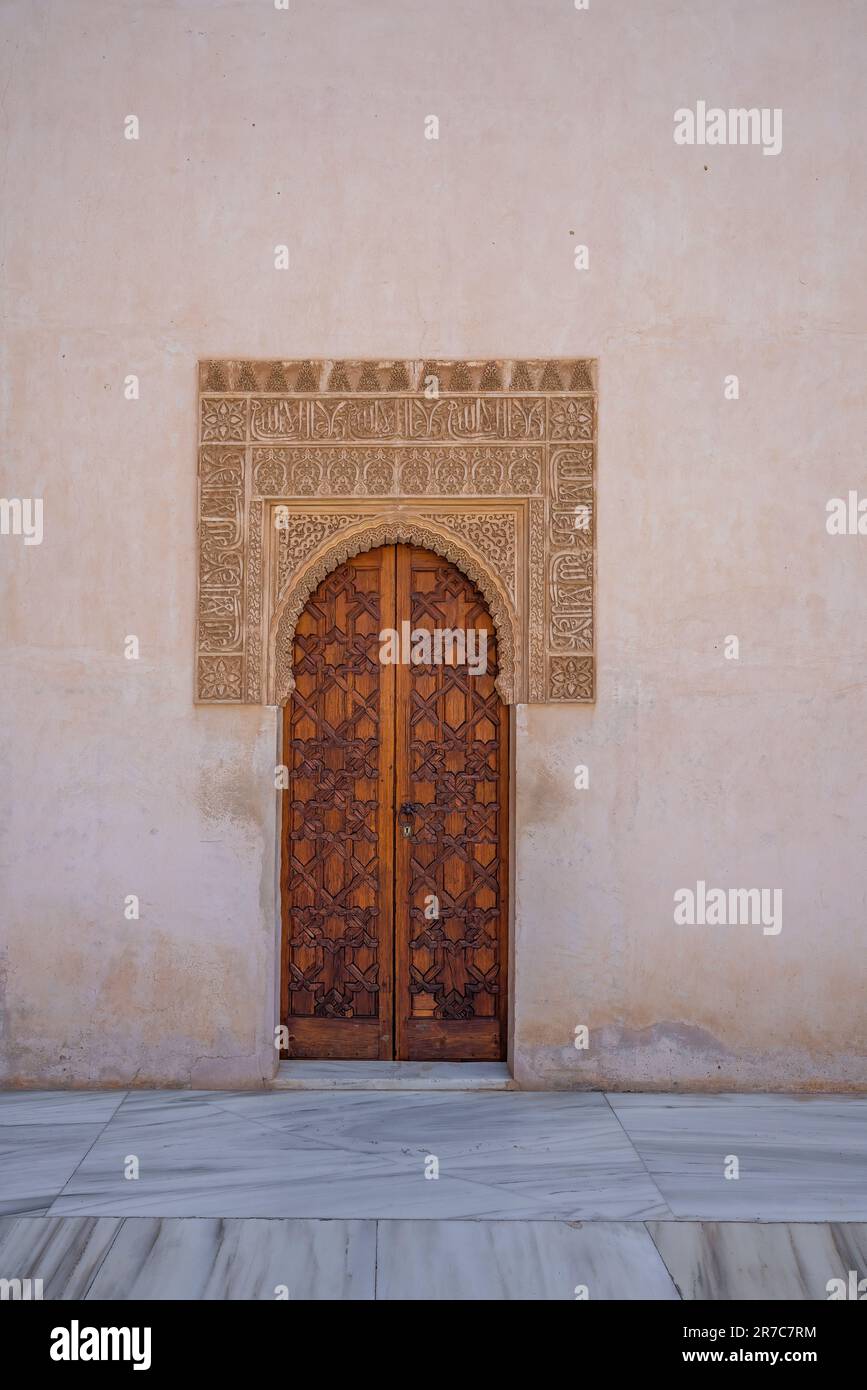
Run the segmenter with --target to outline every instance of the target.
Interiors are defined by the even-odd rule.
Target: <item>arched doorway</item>
[[[283,759],[289,779],[282,798],[281,914],[282,922],[281,1022],[287,1026],[289,1057],[496,1060],[507,1054],[508,710],[496,692],[497,660],[494,624],[479,590],[453,563],[427,550],[398,543],[369,550],[345,562],[323,579],[296,622],[293,657],[295,688],[283,711]]]

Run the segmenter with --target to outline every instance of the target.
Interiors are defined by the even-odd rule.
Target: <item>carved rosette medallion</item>
[[[199,521],[196,698],[203,703],[283,703],[291,693],[294,624],[321,577],[350,556],[384,543],[402,541],[434,549],[457,564],[484,594],[497,628],[501,695],[508,702],[592,702],[595,697],[595,540],[596,364],[591,360],[209,361],[199,363]]]

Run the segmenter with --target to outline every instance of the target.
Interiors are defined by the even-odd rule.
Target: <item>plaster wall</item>
[[[517,716],[514,1072],[525,1086],[839,1089],[865,1087],[865,537],[826,534],[826,500],[865,485],[865,30],[863,5],[845,0],[596,4],[581,13],[566,1],[293,0],[287,13],[262,0],[7,0],[0,9],[4,203],[0,494],[44,499],[44,543],[0,536],[3,591],[0,1079],[5,1085],[258,1085],[274,1072],[276,710],[193,706],[196,360],[205,357],[585,356],[599,358],[597,705],[521,708]],[[783,109],[783,148],[675,146],[673,111],[697,102]],[[710,886],[783,889],[783,928],[675,925],[672,894],[702,879]],[[274,270],[274,245],[289,245],[290,270]],[[140,896],[140,921],[124,919],[126,895]],[[740,399],[723,399],[726,375],[739,375]],[[139,141],[122,138],[128,113],[141,121]],[[577,243],[589,246],[590,270],[573,268]],[[140,400],[124,399],[127,374],[139,375]],[[140,660],[123,658],[128,634],[140,638]],[[439,140],[424,139],[426,115],[439,116]],[[576,764],[589,767],[589,789],[573,787]],[[723,657],[727,636],[740,638],[740,660]],[[580,1024],[591,1029],[587,1051],[571,1045]]]

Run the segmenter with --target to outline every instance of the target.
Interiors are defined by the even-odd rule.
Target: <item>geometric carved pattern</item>
[[[499,657],[498,693],[507,705],[516,701],[515,690],[522,688],[521,654],[516,649],[517,618],[508,593],[517,586],[504,572],[508,555],[517,555],[517,546],[509,543],[499,567],[482,559],[483,535],[473,548],[450,531],[451,513],[444,508],[435,514],[418,513],[413,521],[396,516],[380,521],[375,507],[361,524],[343,526],[334,539],[318,549],[308,565],[302,567],[276,598],[270,643],[274,676],[273,702],[285,705],[295,685],[291,666],[292,638],[297,620],[311,592],[334,566],[376,546],[404,543],[427,548],[451,561],[478,586],[486,601],[496,628]],[[511,529],[520,527],[520,512],[516,510],[511,517]],[[302,527],[309,519],[318,524],[319,516],[300,518]]]
[[[388,910],[392,887],[379,839],[393,832],[391,806],[383,806],[383,777],[386,772],[378,633],[385,620],[379,556],[373,553],[329,573],[308,602],[295,631],[295,691],[285,712],[284,759],[290,776],[283,809],[282,917],[283,921],[282,1020],[289,1025],[293,1055],[380,1055],[380,987],[384,953],[391,950]],[[325,1020],[353,1020],[351,1032],[327,1027]],[[324,1021],[312,1033],[303,1031],[312,1019]]]
[[[412,803],[412,837],[397,837],[397,925],[400,933],[402,912],[408,910],[405,980],[409,995],[402,1030],[405,1057],[497,1058],[505,1055],[508,792],[508,717],[494,686],[497,673],[496,636],[480,595],[460,572],[430,553],[414,551],[399,555],[399,563],[409,572],[407,585],[398,581],[398,593],[408,591],[408,616],[413,629],[483,629],[489,632],[486,673],[474,674],[464,665],[417,665],[398,668],[397,718],[407,721],[405,744],[398,743],[398,803]],[[434,919],[426,908],[434,898],[439,911]]]
[[[500,647],[499,691],[506,702],[591,701],[595,698],[595,463],[597,416],[595,363],[589,360],[215,361],[200,363],[199,537],[196,669],[197,699],[204,702],[285,702],[292,689],[292,628],[307,598],[327,570],[369,547],[400,539],[433,549],[459,566],[482,591],[495,621]],[[280,505],[288,508],[288,526],[278,530],[273,521]]]
[[[281,881],[282,935],[281,1013],[291,1056],[500,1059],[506,1047],[508,832],[508,713],[496,691],[498,639],[482,596],[461,571],[432,551],[406,546],[372,548],[327,573],[308,600],[294,630],[295,689],[282,714],[288,785],[283,797]],[[486,661],[482,671],[453,655],[444,663],[381,665],[378,635],[383,627],[403,628],[487,633]]]

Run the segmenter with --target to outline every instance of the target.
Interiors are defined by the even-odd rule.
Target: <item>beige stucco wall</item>
[[[286,14],[264,0],[8,0],[1,8],[7,326],[0,365],[1,495],[45,498],[44,544],[3,536],[2,1071],[6,1085],[257,1084],[274,1070],[276,711],[193,707],[192,666],[195,583],[195,360],[206,356],[596,356],[600,362],[598,704],[593,708],[522,707],[517,713],[515,1072],[526,1085],[865,1087],[865,595],[867,538],[827,536],[825,501],[866,485],[864,6],[839,0],[683,0],[682,4],[493,0],[293,0]],[[674,145],[673,110],[697,102],[783,108],[783,152]],[[675,926],[672,894],[701,878],[714,886],[783,888],[783,929]],[[574,244],[590,246],[590,272],[573,269]],[[292,269],[273,270],[273,246],[286,242]],[[141,920],[124,920],[124,897],[140,895]],[[126,374],[140,375],[141,400],[124,400]],[[142,122],[138,143],[121,138],[128,113]],[[440,141],[424,140],[425,115],[439,115]],[[740,376],[740,400],[723,399],[723,378]],[[574,790],[575,764],[589,765],[590,789]],[[126,635],[139,636],[141,660],[124,660]],[[727,635],[740,637],[740,660],[723,659]],[[579,1024],[591,1028],[587,1052],[571,1046]]]

